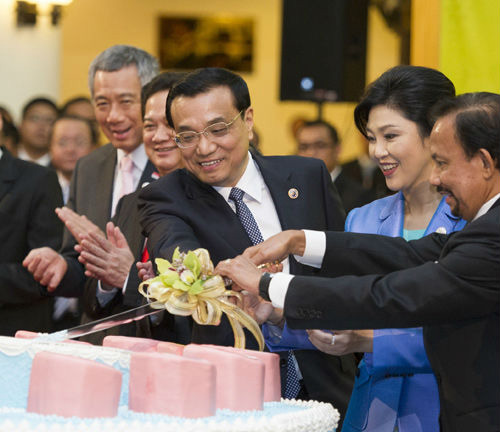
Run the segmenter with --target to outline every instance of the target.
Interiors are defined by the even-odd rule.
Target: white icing
[[[143,419],[124,418],[87,420],[81,419],[64,419],[53,416],[47,417],[37,416],[35,421],[23,420],[15,421],[10,419],[2,420],[2,417],[14,414],[22,415],[25,410],[15,409],[0,409],[0,431],[5,432],[29,431],[36,432],[125,432],[132,430],[139,430],[143,432],[176,432],[180,430],[184,432],[194,432],[202,430],[206,432],[217,432],[227,430],[234,432],[334,432],[338,424],[339,414],[330,404],[313,401],[298,401],[282,400],[281,406],[296,406],[299,410],[292,412],[273,414],[273,410],[279,409],[280,404],[276,403],[267,404],[265,410],[270,411],[268,415],[255,415],[239,417],[235,412],[231,417],[218,420],[214,418],[206,419],[185,419],[171,418],[164,416],[153,416],[143,415]],[[119,414],[125,417],[135,415],[122,406]],[[224,410],[226,415],[231,412]]]
[[[10,356],[15,356],[27,353],[33,359],[35,354],[41,351],[48,351],[60,354],[71,355],[90,360],[99,360],[104,363],[111,366],[117,364],[124,368],[129,368],[130,364],[130,352],[122,349],[72,343],[67,343],[57,342],[41,338],[31,339],[23,339],[0,336],[0,354],[4,354]]]

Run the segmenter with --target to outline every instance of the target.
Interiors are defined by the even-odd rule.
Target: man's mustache
[[[437,192],[439,192],[441,194],[447,194],[451,195],[451,192],[441,186],[437,186]]]

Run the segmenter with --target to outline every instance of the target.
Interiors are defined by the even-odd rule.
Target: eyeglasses
[[[199,143],[202,134],[208,139],[212,139],[221,138],[227,135],[229,128],[244,111],[243,109],[235,116],[233,120],[228,123],[224,122],[219,122],[208,126],[203,130],[199,132],[189,131],[181,132],[176,135],[174,139],[177,146],[184,149],[186,148],[190,148],[197,145]]]
[[[320,140],[311,143],[299,142],[298,145],[298,152],[316,151],[320,151],[335,147],[333,143]]]

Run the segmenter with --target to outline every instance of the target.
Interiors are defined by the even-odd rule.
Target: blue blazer
[[[359,371],[343,425],[342,432],[374,431],[381,432],[392,432],[397,424],[400,432],[428,432],[438,431],[439,399],[437,384],[424,348],[421,328],[374,330],[373,353],[366,353],[359,365]],[[351,211],[346,219],[345,231],[385,235],[395,237],[403,235],[404,212],[404,196],[400,192]],[[443,197],[424,234],[424,236],[433,232],[448,233],[462,229],[466,222],[452,215]],[[279,350],[288,347],[314,348],[304,331],[290,329],[285,325],[281,341],[273,344],[272,338],[266,341],[272,350]]]

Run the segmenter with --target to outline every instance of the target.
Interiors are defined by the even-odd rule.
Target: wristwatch
[[[271,280],[272,279],[274,275],[273,273],[266,272],[262,274],[262,275],[259,282],[259,296],[270,303],[271,300],[269,296],[269,288]]]

